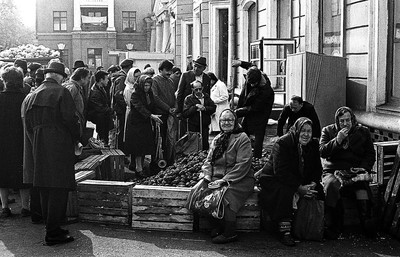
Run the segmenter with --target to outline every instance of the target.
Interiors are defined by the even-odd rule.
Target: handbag
[[[188,155],[194,152],[202,151],[203,150],[202,141],[202,113],[201,111],[199,112],[200,118],[200,132],[193,132],[189,131],[188,122],[188,120],[186,120],[187,128],[187,133],[178,140],[175,145],[175,153],[178,155]]]
[[[304,197],[299,200],[298,205],[298,209],[295,216],[293,227],[293,232],[294,236],[300,239],[322,241],[324,232],[324,201],[316,199],[315,197],[311,198],[304,198]]]
[[[225,186],[219,187],[214,189],[208,188],[208,182],[204,179],[202,179],[194,186],[189,194],[187,201],[186,207],[190,210],[196,213],[213,216],[214,218],[221,219],[224,217],[224,211],[223,198],[229,186]]]

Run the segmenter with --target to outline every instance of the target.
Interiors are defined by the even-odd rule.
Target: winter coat
[[[211,126],[211,131],[220,131],[219,122],[219,117],[222,111],[226,109],[229,109],[229,101],[228,103],[229,94],[226,86],[222,81],[218,80],[215,85],[211,88],[211,92],[210,96],[212,100],[216,105],[216,110],[213,116],[212,115]]]
[[[252,157],[252,150],[250,140],[244,132],[241,132],[236,134],[232,134],[229,139],[229,143],[227,149],[221,158],[217,159],[213,165],[212,165],[211,161],[216,141],[220,135],[215,138],[212,143],[206,159],[202,167],[202,171],[205,176],[210,176],[212,180],[223,179],[230,184],[228,189],[224,197],[229,203],[230,207],[234,212],[238,212],[248,197],[253,193],[254,189],[255,180],[253,175],[253,171],[251,167]]]
[[[197,104],[201,104],[200,100],[193,94],[189,94],[185,99],[184,104],[184,108],[182,114],[183,117],[188,119],[188,121],[189,125],[193,125],[195,127],[200,127],[200,118],[199,111],[197,111],[196,103]],[[216,108],[215,104],[211,99],[208,94],[204,93],[204,103],[205,111],[202,111],[202,119],[201,123],[203,127],[208,127],[208,126],[211,122],[211,115],[215,112]]]
[[[166,104],[171,108],[175,108],[176,102],[176,98],[174,93],[175,93],[173,81],[171,78],[166,78],[159,74],[153,77],[153,83],[152,88],[153,94],[159,97],[161,101],[162,101]],[[169,114],[169,111],[167,112],[161,110],[161,109],[157,108],[156,110],[156,114]]]
[[[184,72],[181,77],[178,85],[177,98],[177,113],[181,113],[183,111],[184,101],[186,97],[192,93],[192,89],[190,83],[194,81],[195,81],[196,77],[194,72],[191,69],[190,71]],[[209,76],[203,72],[202,79],[203,93],[210,94],[210,88],[211,80]]]
[[[23,103],[21,111],[24,124],[24,141],[25,145],[24,156],[24,183],[33,183],[33,187],[49,187],[71,189],[75,189],[74,165],[75,161],[74,148],[74,144],[79,138],[79,125],[75,104],[68,89],[60,85],[53,79],[47,78],[40,87],[26,97]]]
[[[115,79],[114,79],[110,90],[112,105],[111,107],[116,113],[120,118],[125,116],[126,108],[126,103],[124,99],[124,93],[126,76],[127,76],[126,72],[123,70],[121,70],[115,74]]]
[[[91,89],[88,104],[88,108],[87,115],[89,120],[96,124],[96,129],[100,131],[104,131],[104,128],[109,128],[112,123],[112,111],[109,105],[108,106],[109,101],[109,97],[105,89],[96,84],[94,84]]]
[[[19,188],[22,183],[23,157],[23,124],[20,115],[21,105],[26,95],[19,89],[7,89],[0,93],[0,149],[0,188]]]

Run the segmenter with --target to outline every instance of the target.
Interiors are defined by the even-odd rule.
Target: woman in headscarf
[[[157,96],[153,95],[151,88],[153,81],[151,77],[142,74],[135,85],[135,89],[132,94],[130,102],[131,108],[127,121],[127,125],[125,146],[126,154],[131,154],[135,157],[136,173],[141,176],[143,170],[142,163],[144,155],[152,155],[155,153],[154,132],[152,128],[152,122],[161,123],[160,115],[153,114],[155,109],[157,107],[163,110],[169,111],[169,106],[160,100]]]
[[[344,106],[339,108],[335,114],[335,123],[327,126],[322,129],[320,144],[320,154],[323,159],[323,176],[322,180],[326,194],[325,211],[327,226],[326,236],[332,239],[337,238],[341,232],[343,221],[343,208],[341,200],[342,194],[356,199],[360,220],[367,237],[376,237],[376,224],[371,213],[371,200],[372,194],[369,185],[369,181],[358,181],[353,183],[351,179],[349,181],[343,180],[341,174],[354,175],[358,173],[365,173],[367,180],[369,176],[366,173],[370,173],[375,161],[375,152],[371,136],[368,129],[358,123],[354,114],[350,108]]]
[[[128,72],[125,81],[125,88],[123,93],[125,102],[127,106],[125,116],[125,124],[123,141],[125,142],[126,134],[126,126],[129,113],[131,109],[131,103],[130,105],[131,96],[134,90],[135,86],[135,84],[140,76],[141,76],[141,71],[136,67],[132,67]]]
[[[2,76],[5,87],[4,91],[0,93],[0,157],[0,196],[2,207],[0,218],[5,218],[11,216],[11,211],[8,205],[9,188],[20,189],[20,192],[22,208],[21,212],[22,216],[30,216],[29,205],[29,185],[23,184],[23,124],[21,118],[21,105],[26,95],[21,90],[23,87],[23,74],[17,67],[9,67],[4,69]]]
[[[268,160],[263,169],[256,173],[256,177],[260,177],[261,191],[259,195],[260,204],[264,210],[266,210],[270,216],[272,221],[278,223],[282,243],[289,246],[296,245],[291,235],[291,226],[293,218],[293,203],[301,197],[317,197],[317,199],[324,199],[323,189],[320,183],[322,168],[319,155],[318,140],[312,138],[312,120],[301,116],[294,124],[288,133],[278,139],[273,147],[272,152]]]
[[[211,223],[213,227],[211,234],[213,243],[227,243],[237,240],[236,227],[236,215],[239,210],[244,204],[247,198],[253,193],[255,181],[251,167],[252,157],[252,150],[250,140],[246,134],[241,129],[234,111],[227,109],[222,111],[219,120],[221,133],[216,136],[212,143],[206,159],[202,167],[202,171],[206,180],[211,181],[208,187],[217,188],[227,184],[229,185],[223,200],[224,208],[224,217],[222,221],[217,219],[211,218]]]

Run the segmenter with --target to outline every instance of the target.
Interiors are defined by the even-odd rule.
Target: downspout
[[[231,56],[231,60],[234,60],[238,58],[237,49],[237,37],[236,33],[237,29],[237,0],[230,0],[229,17],[229,27],[231,42],[230,40]],[[231,96],[231,107],[233,107],[234,94],[234,90],[237,86],[238,81],[237,74],[237,67],[231,67],[231,83],[232,87]],[[227,64],[230,65],[232,64]]]

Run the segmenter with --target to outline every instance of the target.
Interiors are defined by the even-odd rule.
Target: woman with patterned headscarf
[[[322,180],[326,194],[325,209],[325,213],[328,229],[326,234],[330,238],[334,239],[338,237],[341,231],[343,223],[343,209],[341,199],[341,195],[347,195],[357,199],[357,205],[360,219],[365,234],[369,237],[376,237],[376,225],[371,216],[371,198],[372,194],[369,185],[369,181],[358,181],[350,184],[342,180],[341,174],[356,175],[359,173],[370,173],[375,161],[375,152],[369,129],[357,123],[356,117],[351,109],[347,107],[340,107],[335,114],[335,123],[327,126],[322,129],[320,144],[320,153],[323,160],[323,176]]]
[[[227,109],[222,111],[219,120],[221,133],[216,136],[212,143],[205,162],[202,167],[202,171],[206,180],[210,181],[209,187],[216,188],[229,184],[229,186],[224,196],[223,202],[224,206],[224,216],[222,221],[210,217],[213,228],[211,234],[213,243],[227,243],[237,240],[236,229],[236,215],[239,210],[244,204],[247,198],[253,193],[255,181],[251,167],[252,156],[252,152],[250,140],[246,134],[241,129],[234,111]]]
[[[278,139],[273,147],[272,152],[265,166],[255,175],[260,177],[261,191],[259,197],[262,208],[266,210],[270,216],[272,221],[278,223],[281,241],[284,245],[293,246],[295,243],[291,235],[291,226],[294,214],[293,205],[294,200],[300,197],[317,197],[318,200],[324,198],[323,190],[320,182],[322,171],[318,148],[318,140],[312,138],[312,120],[301,116],[294,124],[288,133]]]
[[[143,168],[142,163],[144,155],[151,155],[155,153],[154,133],[152,127],[152,122],[161,123],[160,115],[155,115],[154,112],[155,108],[157,107],[163,110],[169,111],[170,107],[160,100],[157,96],[153,95],[151,88],[153,81],[151,77],[142,74],[139,78],[136,84],[130,100],[131,110],[128,115],[125,145],[125,153],[135,156],[136,172],[138,175],[142,175]]]

